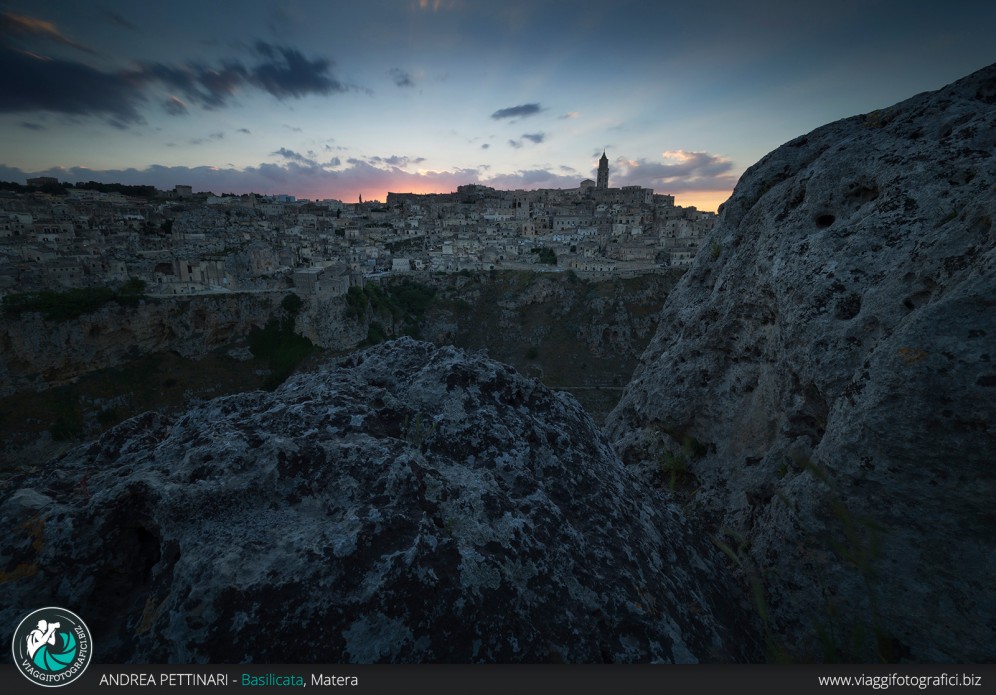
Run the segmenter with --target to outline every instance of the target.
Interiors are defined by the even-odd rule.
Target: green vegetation
[[[867,613],[862,621],[846,624],[840,623],[833,590],[825,586],[823,592],[827,599],[824,614],[815,619],[815,630],[823,644],[825,662],[854,663],[866,659],[867,649],[873,645],[879,659],[886,663],[898,661],[899,655],[895,639],[885,634],[880,628],[876,597],[878,578],[877,562],[881,554],[882,526],[872,518],[856,514],[847,506],[827,471],[810,461],[804,461],[801,466],[828,487],[827,501],[832,517],[837,522],[830,527],[830,537],[824,540],[844,565],[857,572],[867,592],[865,599]]]
[[[375,283],[368,283],[363,288],[351,287],[346,295],[345,318],[357,320],[365,318],[368,312],[373,316],[390,316],[393,323],[403,323],[405,333],[417,337],[419,333],[419,322],[435,301],[436,289],[416,282],[406,281],[399,284],[391,284],[383,288]],[[376,328],[368,327],[368,343],[373,344],[387,338],[387,332],[379,323]]]
[[[693,495],[697,480],[690,470],[690,463],[703,457],[707,452],[707,447],[689,435],[680,436],[668,430],[668,435],[683,442],[680,449],[676,454],[666,450],[662,452],[658,466],[661,473],[668,481],[668,489],[673,492],[679,489],[687,490],[692,489]]]
[[[557,256],[553,249],[548,247],[536,247],[531,249],[531,253],[538,254],[539,262],[544,264],[555,265],[557,264]]]
[[[45,291],[11,294],[3,297],[3,310],[8,317],[16,317],[26,313],[43,313],[46,320],[63,321],[77,318],[82,315],[93,313],[109,302],[114,301],[121,305],[132,305],[145,297],[145,282],[137,278],[131,278],[117,291],[107,287],[93,287],[72,289],[64,291]]]
[[[691,477],[689,472],[687,456],[682,453],[674,454],[670,452],[664,451],[661,456],[659,467],[660,472],[669,480],[668,485],[669,490],[674,491],[681,484],[685,484]]]
[[[764,590],[762,574],[750,558],[750,541],[734,530],[723,528],[713,540],[714,544],[742,571],[748,581],[755,610],[762,623],[768,661],[776,663],[788,663],[793,660],[787,649],[775,638]]]
[[[53,402],[53,412],[55,419],[50,428],[51,437],[57,441],[72,441],[81,438],[84,427],[83,416],[80,406],[78,394],[64,393]]]
[[[136,304],[145,297],[146,282],[138,278],[132,277],[126,281],[118,291],[114,300],[123,305],[127,304],[130,305]]]
[[[713,261],[717,260],[720,256],[721,252],[721,247],[718,242],[713,241],[711,245],[710,250],[711,257]]]
[[[199,359],[184,358],[170,352],[145,355],[120,366],[101,369],[44,391],[23,391],[0,399],[0,483],[16,472],[29,470],[63,450],[65,442],[87,440],[130,417],[150,410],[188,407],[191,398],[207,399],[226,394],[255,390],[262,386],[263,378],[256,372],[266,365],[256,359],[236,360],[219,350]],[[50,443],[45,443],[44,431],[51,435]]]
[[[296,317],[303,305],[303,301],[296,293],[290,293],[283,298],[281,302],[281,307],[289,316]]]
[[[807,471],[826,486],[827,495],[822,499],[828,521],[826,531],[808,537],[801,543],[821,555],[834,555],[845,569],[855,572],[865,586],[866,594],[858,598],[859,607],[849,603],[845,614],[839,600],[839,577],[833,577],[834,584],[825,587],[819,582],[826,603],[814,614],[809,616],[813,636],[818,639],[823,651],[822,660],[827,663],[867,663],[872,652],[882,663],[894,663],[902,658],[902,644],[881,630],[876,600],[878,575],[876,565],[880,556],[881,526],[871,518],[854,513],[843,500],[828,472],[808,459],[802,459],[790,464],[781,464],[777,471],[780,478],[791,470]],[[765,573],[752,556],[749,539],[740,532],[724,527],[712,541],[736,566],[747,580],[756,613],[762,624],[769,662],[786,663],[800,657],[810,661],[811,655],[794,653],[790,647],[775,637],[776,632],[766,599]],[[776,497],[791,508],[795,505],[781,492]]]
[[[264,389],[271,390],[282,384],[298,365],[316,348],[309,339],[294,333],[296,315],[304,304],[296,294],[291,293],[282,300],[281,305],[284,315],[281,319],[271,318],[263,329],[253,328],[248,337],[249,347],[254,356],[266,360],[271,371],[271,375],[263,385]]]
[[[387,339],[387,335],[382,325],[376,321],[371,321],[368,327],[368,329],[366,341],[368,345],[375,345]]]
[[[344,317],[348,319],[359,319],[365,316],[367,304],[367,298],[363,288],[356,286],[351,286],[348,290],[345,296],[346,302],[346,308],[344,312]]]

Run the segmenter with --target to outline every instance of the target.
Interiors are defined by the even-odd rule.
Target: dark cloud
[[[20,126],[26,129],[38,131],[46,129],[41,124],[30,122],[25,121],[20,123]]]
[[[172,116],[186,113],[189,102],[209,109],[223,107],[239,90],[256,89],[264,91],[279,99],[300,98],[310,95],[328,95],[350,90],[330,73],[332,62],[323,58],[310,60],[293,48],[273,45],[259,41],[254,46],[254,52],[263,59],[251,67],[237,60],[226,60],[217,65],[144,63],[135,68],[118,72],[105,72],[78,62],[39,56],[29,52],[0,47],[0,74],[4,75],[4,85],[0,92],[0,112],[20,112],[44,110],[76,115],[105,116],[114,126],[121,127],[144,122],[138,110],[147,100],[147,92],[155,85],[162,85],[180,96],[171,95],[162,105]],[[16,15],[4,12],[0,17],[0,32],[24,32],[35,25]]]
[[[15,50],[0,48],[0,71],[4,84],[0,92],[0,112],[50,111],[74,115],[104,116],[114,125],[119,127],[144,122],[137,109],[146,99],[132,80],[122,74],[102,72],[77,62],[54,59],[44,59]]]
[[[311,166],[317,166],[316,162],[295,151],[285,148],[281,148],[270,155],[274,156],[279,156],[288,160]]]
[[[527,134],[523,134],[522,138],[532,141],[535,145],[543,142],[545,138],[545,133],[540,132],[540,133]]]
[[[1,12],[0,17],[0,35],[33,39],[41,39],[61,44],[92,55],[98,55],[93,49],[66,36],[51,22],[10,12]]]
[[[209,134],[208,138],[215,140],[219,140],[224,139],[224,133],[222,132],[216,132]]]
[[[399,68],[393,68],[388,71],[388,73],[395,84],[400,88],[411,88],[415,86],[414,80],[411,74]]]
[[[185,65],[175,66],[158,63],[145,63],[137,70],[127,73],[127,77],[140,87],[153,82],[159,82],[174,90],[179,91],[189,101],[208,108],[217,108],[223,106],[248,80],[248,70],[243,66],[233,61],[218,67],[199,65]]]
[[[282,126],[292,132],[299,132],[297,133],[303,132],[302,128],[285,124]]]
[[[530,103],[501,109],[491,114],[491,118],[497,120],[509,118],[526,117],[537,114],[543,110],[539,103]]]
[[[251,134],[251,131],[246,128],[238,128],[236,132],[247,134]]]
[[[490,148],[490,144],[486,143],[485,143],[481,145],[481,149],[485,149],[485,150]]]
[[[517,149],[522,147],[522,145],[521,141],[514,140],[509,138],[508,143],[508,144],[512,147]]]
[[[250,70],[249,79],[253,84],[281,100],[289,97],[300,98],[311,94],[324,95],[348,91],[348,87],[332,76],[329,72],[333,64],[329,59],[321,58],[309,60],[295,49],[284,46],[276,46],[258,40],[255,46],[256,51],[268,59]]]

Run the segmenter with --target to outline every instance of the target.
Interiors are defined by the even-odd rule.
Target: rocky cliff
[[[754,584],[756,609],[768,619],[769,648],[793,659],[988,661],[996,660],[996,545],[994,541],[996,485],[996,254],[993,227],[996,197],[996,65],[933,93],[923,94],[889,108],[829,124],[779,147],[745,173],[695,263],[666,302],[657,333],[608,425],[626,461],[650,480],[678,470],[682,493]]]
[[[314,373],[294,376],[273,393],[253,392],[206,401],[176,416],[153,412],[127,420],[96,441],[6,485],[0,500],[0,521],[9,531],[0,544],[0,625],[10,631],[26,611],[40,605],[70,605],[92,627],[97,660],[150,662],[592,662],[753,660],[760,656],[747,617],[729,597],[730,580],[717,561],[715,548],[692,533],[678,510],[631,478],[605,438],[575,401],[484,357],[405,338],[357,353]]]
[[[111,303],[94,312],[66,321],[46,320],[41,313],[27,313],[20,316],[0,318],[0,396],[23,390],[47,387],[99,369],[118,365],[140,356],[161,351],[172,351],[187,357],[200,357],[248,334],[252,326],[264,326],[286,292],[268,293],[202,295],[186,298],[146,300],[134,306],[123,306]]]

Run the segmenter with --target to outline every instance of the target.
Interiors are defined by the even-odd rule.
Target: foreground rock
[[[52,603],[77,611],[94,631],[97,660],[149,662],[545,662],[748,660],[758,657],[711,552],[689,533],[679,512],[641,491],[576,402],[483,357],[404,339],[349,357],[317,374],[298,374],[273,393],[250,393],[209,401],[174,419],[152,412],[125,422],[95,442],[8,488],[0,505],[0,521],[8,530],[1,552],[0,623],[8,633],[27,610]]]
[[[993,227],[996,206],[996,65],[934,93],[923,94],[890,108],[830,124],[776,149],[746,173],[722,211],[717,229],[663,309],[658,332],[608,425],[625,459],[650,479],[660,463],[666,471],[685,467],[680,480],[698,510],[765,594],[758,611],[769,616],[770,647],[802,659],[989,661],[996,659],[996,549],[993,504],[996,494],[996,258]]]

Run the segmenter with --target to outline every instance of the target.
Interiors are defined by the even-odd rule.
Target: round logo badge
[[[25,617],[14,632],[12,647],[14,664],[23,675],[36,684],[47,687],[56,687],[66,685],[81,676],[91,660],[93,647],[90,631],[79,617],[65,608],[49,607],[33,611]]]

